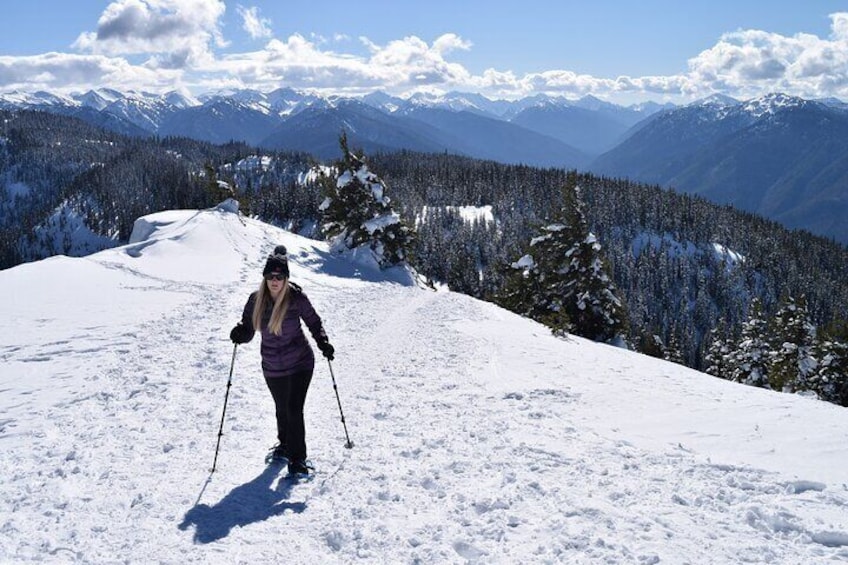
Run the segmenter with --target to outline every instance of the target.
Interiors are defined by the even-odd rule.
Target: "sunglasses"
[[[268,281],[274,280],[279,281],[284,281],[286,278],[286,276],[282,274],[278,273],[271,273],[264,276],[265,280]]]

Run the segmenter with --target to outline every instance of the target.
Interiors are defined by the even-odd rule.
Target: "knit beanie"
[[[272,254],[268,256],[263,272],[263,276],[273,273],[282,273],[287,279],[289,276],[289,270],[287,258],[287,251],[284,245],[277,245]]]

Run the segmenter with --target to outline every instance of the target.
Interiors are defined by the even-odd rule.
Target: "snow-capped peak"
[[[738,105],[740,102],[732,97],[718,93],[714,93],[714,94],[690,103],[688,106],[706,106],[729,107]]]
[[[121,98],[123,95],[115,90],[105,89],[93,89],[81,94],[75,94],[71,96],[83,106],[89,107],[99,111],[103,109],[111,103]]]
[[[746,101],[742,107],[744,111],[758,118],[768,114],[774,114],[780,110],[784,110],[788,108],[801,107],[808,103],[808,102],[801,98],[780,93],[771,93],[766,95]]]
[[[187,108],[201,105],[201,102],[186,89],[179,89],[164,93],[160,98],[166,103],[177,108]]]
[[[205,104],[235,104],[244,107],[266,114],[270,114],[272,110],[268,97],[265,93],[251,89],[229,89],[218,91],[204,95],[198,98]]]
[[[396,112],[406,106],[407,101],[404,99],[390,95],[381,91],[376,91],[362,97],[362,102],[390,113]]]
[[[0,94],[0,102],[4,102],[6,105],[26,107],[49,106],[65,106],[72,107],[80,105],[72,97],[60,94],[43,91],[31,92],[16,91]]]
[[[572,103],[574,106],[594,111],[605,109],[615,108],[617,106],[615,105],[591,95],[587,95]]]

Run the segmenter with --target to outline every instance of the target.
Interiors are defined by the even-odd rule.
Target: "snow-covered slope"
[[[140,221],[132,244],[79,259],[57,257],[0,272],[0,291],[5,297],[0,325],[0,562],[117,563],[352,563],[829,563],[848,560],[848,411],[831,404],[732,384],[668,363],[575,338],[555,339],[541,326],[466,296],[398,284],[367,268],[330,256],[325,245],[222,210],[162,212]],[[227,337],[249,293],[258,285],[264,256],[279,242],[289,247],[293,280],[302,285],[323,318],[338,355],[333,367],[354,448],[348,451],[326,362],[318,362],[306,407],[309,454],[319,471],[313,482],[291,485],[261,461],[275,437],[271,398],[261,376],[258,339],[237,349],[217,472],[210,474],[233,349]]]

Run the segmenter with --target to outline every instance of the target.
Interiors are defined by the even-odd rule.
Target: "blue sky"
[[[98,87],[160,91],[182,89],[195,94],[225,88],[255,88],[266,92],[282,86],[357,96],[377,89],[404,96],[416,91],[442,92],[453,90],[478,92],[493,98],[516,98],[541,92],[575,98],[590,94],[619,103],[649,100],[682,102],[718,92],[742,99],[778,90],[807,97],[833,96],[848,100],[848,3],[830,0],[714,1],[630,0],[561,0],[516,2],[465,0],[386,1],[216,0],[33,0],[4,3],[0,37],[0,92],[46,90],[72,92]]]

